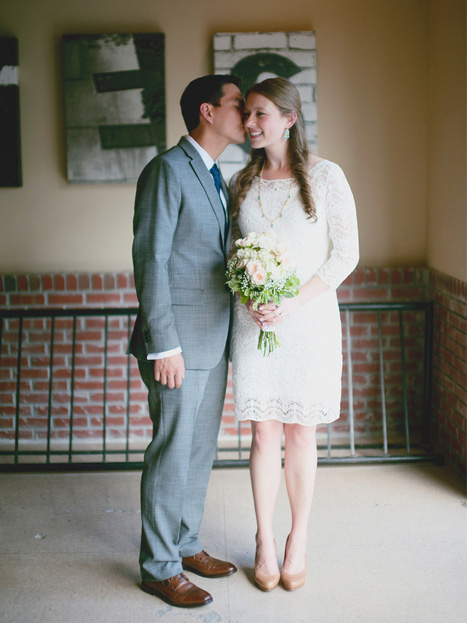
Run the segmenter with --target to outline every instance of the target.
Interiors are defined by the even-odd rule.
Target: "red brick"
[[[82,367],[86,368],[90,366],[104,366],[104,359],[102,355],[102,357],[96,356],[89,356],[85,357],[81,356],[75,357],[75,367]]]
[[[120,392],[112,392],[108,391],[106,394],[106,401],[110,403],[111,402],[124,403],[126,398],[124,393]],[[104,399],[103,393],[95,393],[91,394],[90,398],[92,402],[97,403],[103,403],[103,397]]]
[[[54,294],[50,294],[48,298],[49,305],[56,305],[61,307],[66,306],[78,306],[84,304],[84,297],[82,293],[76,294]]]
[[[15,439],[15,432],[13,431],[0,431],[0,439],[12,440]]]
[[[53,427],[60,428],[70,428],[70,418],[65,419],[58,417],[52,417]],[[89,422],[88,418],[83,417],[79,418],[77,417],[73,417],[73,428],[78,427],[85,428]]]
[[[72,369],[70,364],[70,367],[58,369],[54,370],[54,378],[70,379],[72,375]],[[77,379],[81,378],[85,378],[86,374],[86,368],[75,368],[74,373],[74,378]]]
[[[67,430],[54,430],[50,432],[50,438],[54,440],[61,439],[67,439],[68,441],[69,435],[69,431]],[[35,436],[39,439],[47,439],[48,436],[47,431],[37,431]]]
[[[120,289],[126,289],[130,287],[129,284],[128,274],[119,273],[117,276],[117,287]]]
[[[74,274],[68,274],[66,277],[66,289],[70,291],[74,291],[78,290],[78,279],[76,275]]]
[[[84,291],[89,290],[91,286],[91,279],[89,274],[79,274],[78,277],[78,284],[79,290]]]
[[[391,284],[394,285],[398,285],[402,283],[403,281],[403,269],[391,269]]]
[[[28,279],[27,275],[18,275],[17,278],[17,287],[19,292],[29,292],[29,286]]]
[[[390,281],[390,277],[391,273],[390,269],[379,269],[378,274],[378,279],[379,283],[381,286],[385,285],[389,285]]]
[[[123,427],[127,424],[125,418],[121,417],[106,417],[106,427]],[[94,427],[102,427],[104,422],[104,417],[95,418],[91,418],[91,425]]]
[[[50,275],[42,275],[41,278],[42,286],[42,290],[45,291],[50,291],[54,289],[54,280],[52,276]]]
[[[102,290],[103,288],[103,279],[101,275],[97,274],[93,274],[91,279],[92,287],[93,290]]]
[[[411,288],[393,288],[391,291],[391,295],[394,300],[416,301],[424,298],[425,294],[424,290],[421,288],[409,287]]]
[[[10,301],[12,306],[43,306],[45,303],[45,296],[42,294],[11,294]]]
[[[53,392],[53,399],[54,403],[67,404],[71,404],[71,396],[67,393]],[[87,398],[75,393],[73,397],[74,405],[81,402],[82,403],[87,401]]]
[[[353,291],[353,300],[356,302],[371,302],[385,300],[390,300],[390,290],[385,288],[381,288],[377,287],[373,288],[368,288],[358,288]]]
[[[110,306],[113,304],[121,304],[121,297],[120,293],[104,293],[100,294],[88,293],[86,296],[86,300],[88,304],[93,305],[106,306]]]
[[[338,300],[340,303],[349,302],[352,300],[352,291],[348,288],[343,287],[339,287],[337,291]],[[135,295],[135,305],[137,301],[136,296]]]
[[[365,272],[365,282],[367,286],[373,286],[378,285],[378,273],[376,269],[366,269]]]
[[[102,331],[76,331],[76,340],[79,342],[103,342],[105,337],[104,332]]]
[[[51,410],[51,415],[63,416],[67,416],[69,412],[68,407],[62,406],[52,405]],[[35,410],[37,415],[41,416],[48,415],[49,410],[47,405],[47,407],[38,406]]]
[[[75,391],[88,391],[101,390],[102,392],[103,386],[104,385],[100,382],[84,381],[75,381],[74,385]]]
[[[150,420],[146,414],[148,409],[146,400],[144,403],[139,404],[133,401],[129,406],[129,412],[131,416],[137,415],[144,416],[144,420]],[[114,404],[108,405],[108,410],[109,414],[127,414],[127,407],[126,403],[124,404]]]
[[[19,423],[20,429],[29,428],[47,428],[48,422],[47,418],[40,418],[34,417],[32,418],[20,418]]]
[[[41,280],[39,276],[35,275],[30,275],[29,278],[29,287],[30,291],[37,291],[41,289]]]
[[[82,405],[74,405],[74,411],[75,415],[93,415],[91,416],[101,415],[103,412],[103,404],[96,405],[88,404],[84,404]]]
[[[364,285],[365,281],[365,270],[361,268],[359,268],[354,271],[353,276],[353,285],[355,286],[359,286]]]
[[[66,288],[66,280],[64,275],[59,274],[55,274],[54,277],[54,289],[57,291],[64,291]]]
[[[115,275],[110,273],[106,273],[104,276],[104,289],[107,290],[111,290],[115,289],[116,286],[116,282]]]
[[[138,297],[136,296],[136,292],[125,292],[123,296],[123,302],[127,305],[132,307],[136,307],[138,304]],[[340,295],[340,289],[339,291],[339,297]],[[341,299],[344,300],[346,299]]]

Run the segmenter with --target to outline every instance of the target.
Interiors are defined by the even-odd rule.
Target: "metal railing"
[[[131,357],[124,354],[136,312],[133,308],[84,309],[63,309],[0,310],[0,405],[0,456],[0,471],[44,471],[141,468],[145,446],[150,439],[135,440],[131,423],[137,394],[141,406],[141,391],[138,387],[137,369]],[[344,353],[343,395],[346,400],[342,422],[320,427],[318,463],[340,463],[439,460],[430,447],[430,407],[433,307],[431,302],[409,303],[341,303],[340,308],[343,326]],[[100,354],[93,363],[98,368],[93,371],[101,379],[102,393],[99,406],[83,406],[80,388],[85,385],[78,374],[84,364],[82,340],[88,338],[89,323],[98,324],[100,333],[93,334],[93,350]],[[247,466],[249,433],[239,423],[235,444],[219,442],[214,466]],[[108,437],[113,415],[108,408],[113,399],[109,387],[112,376],[118,370],[122,401],[112,409],[118,409],[120,421],[118,443]],[[86,430],[78,430],[79,415],[87,409],[101,427],[101,440],[85,441],[77,435],[86,435]],[[43,394],[32,393],[25,377],[33,377],[40,371],[42,380],[38,384]],[[358,396],[363,382],[373,404],[363,409]],[[30,431],[40,421],[43,427],[38,439],[26,438]],[[362,380],[357,366],[369,367],[374,370]],[[353,319],[358,312],[365,314],[361,325],[354,325]],[[363,329],[370,337],[360,344],[358,330]],[[357,355],[365,364],[353,362]],[[34,361],[41,365],[40,370],[34,367]],[[63,427],[57,430],[56,421]],[[61,356],[61,367],[56,364]]]

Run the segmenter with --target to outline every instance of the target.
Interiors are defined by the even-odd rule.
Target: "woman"
[[[255,85],[247,91],[244,124],[253,147],[249,163],[232,181],[232,192],[236,237],[273,230],[287,247],[301,282],[299,295],[292,299],[285,298],[277,307],[271,304],[254,311],[251,301],[242,306],[236,296],[232,350],[234,398],[238,421],[251,420],[253,433],[250,460],[251,478],[257,523],[255,569],[255,583],[264,591],[275,589],[280,579],[287,590],[297,589],[305,583],[307,529],[317,465],[316,426],[339,418],[342,366],[340,317],[335,289],[356,266],[358,259],[358,239],[355,206],[352,194],[343,172],[338,165],[308,153],[302,117],[299,92],[287,79],[273,78]],[[281,441],[285,434],[285,478],[292,516],[291,530],[286,542],[282,573],[279,569],[272,525],[274,509],[281,478]],[[281,346],[266,358],[257,349],[258,328],[276,330]]]

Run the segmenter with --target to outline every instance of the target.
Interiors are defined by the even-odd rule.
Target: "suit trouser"
[[[184,379],[180,388],[171,390],[154,381],[154,362],[138,361],[142,379],[148,389],[149,412],[153,423],[153,438],[145,453],[141,487],[142,534],[140,556],[141,579],[161,581],[182,572],[181,558],[194,555],[203,549],[198,536],[204,509],[205,497],[215,453],[225,395],[227,375],[227,357],[225,352],[218,365],[210,370],[186,370]]]

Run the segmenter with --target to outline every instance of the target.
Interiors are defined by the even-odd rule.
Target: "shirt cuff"
[[[147,355],[147,359],[150,360],[156,360],[164,358],[173,356],[177,354],[180,354],[182,351],[181,347],[177,347],[177,348],[162,352],[158,353],[150,353]]]

